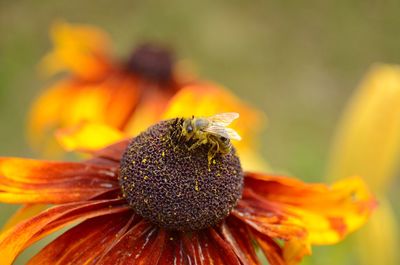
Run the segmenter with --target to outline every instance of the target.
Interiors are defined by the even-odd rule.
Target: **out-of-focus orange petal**
[[[224,238],[231,246],[237,256],[243,264],[250,265],[256,265],[260,264],[250,237],[249,232],[245,225],[239,222],[233,218],[227,218],[221,227],[221,231]]]
[[[2,264],[7,265],[11,264],[18,254],[30,245],[51,233],[74,222],[85,220],[90,218],[122,212],[130,210],[127,206],[121,206],[121,200],[102,200],[104,201],[81,202],[66,204],[48,209],[48,210],[34,217],[23,222],[0,235],[0,254],[2,258]]]
[[[104,251],[108,248],[115,242],[120,239],[125,232],[132,220],[131,213],[118,215],[102,216],[87,220],[69,230],[48,245],[37,254],[29,261],[28,265],[51,265],[56,264],[60,265],[75,264],[91,264],[102,255]]]
[[[44,141],[49,132],[56,127],[60,125],[60,118],[66,102],[72,97],[75,91],[75,87],[73,82],[69,81],[60,81],[53,87],[44,92],[33,104],[28,118],[29,122],[28,131],[30,140],[33,144],[38,145]]]
[[[48,205],[38,204],[28,204],[23,206],[14,213],[7,221],[3,227],[3,231],[4,231],[27,219],[30,218],[46,209]]]
[[[257,170],[266,169],[267,165],[258,157],[257,162],[253,159],[258,156],[251,154],[250,150],[257,149],[255,143],[264,121],[265,117],[259,112],[247,105],[223,88],[212,84],[198,84],[196,85],[190,85],[183,88],[172,98],[162,118],[165,119],[177,117],[204,116],[208,116],[223,112],[236,112],[240,114],[240,118],[230,126],[238,132],[242,137],[242,141],[233,143],[238,150],[244,168],[248,170]]]
[[[73,25],[63,22],[56,22],[51,29],[51,36],[55,49],[45,56],[41,64],[41,69],[44,74],[53,74],[62,71],[69,71],[76,75],[77,75],[84,79],[94,79],[110,69],[110,57],[109,53],[111,49],[110,45],[110,41],[106,33],[95,27],[86,25]]]
[[[29,114],[29,127],[28,132],[31,143],[38,149],[42,150],[51,146],[53,138],[52,133],[58,128],[73,126],[87,120],[92,121],[103,122],[105,118],[105,113],[107,105],[110,100],[110,88],[106,85],[96,87],[71,80],[62,80],[53,87],[44,92],[34,103]],[[55,153],[55,147],[54,150],[50,150],[45,153]]]
[[[332,244],[338,242],[351,232],[357,229],[366,222],[372,211],[376,207],[376,202],[374,198],[368,190],[364,182],[359,178],[349,178],[338,182],[330,186],[319,184],[307,184],[295,179],[267,175],[247,173],[245,180],[245,184],[246,188],[254,192],[263,203],[276,203],[279,209],[291,215],[296,220],[295,225],[304,227],[308,233],[308,239],[311,244]]]
[[[63,81],[58,82],[54,87],[44,92],[33,105],[29,118],[29,135],[32,143],[36,146],[42,146],[45,141],[52,139],[52,134],[56,129],[74,127],[86,122],[95,123],[99,124],[103,123],[108,125],[116,130],[124,127],[130,118],[138,100],[139,92],[135,86],[133,80],[122,75],[116,75],[111,78],[97,82]],[[84,141],[93,141],[92,137],[100,136],[100,132],[92,136],[81,140]],[[108,141],[102,145],[97,144],[95,145],[103,147],[111,142]]]
[[[306,241],[294,238],[286,242],[283,248],[283,253],[284,261],[285,259],[287,265],[293,265],[297,264],[301,262],[304,256],[308,256],[311,255],[311,250],[310,243]]]
[[[56,136],[58,140],[65,150],[72,151],[72,150],[85,151],[89,151],[98,150],[104,147],[112,144],[126,138],[124,134],[120,131],[114,128],[103,123],[89,123],[85,122],[74,127],[66,129],[62,129],[57,131]]]
[[[163,114],[167,106],[171,96],[160,91],[156,90],[146,93],[145,97],[142,97],[140,103],[136,108],[130,120],[124,129],[127,135],[131,136],[135,136],[144,131],[149,127],[155,123],[163,119]]]
[[[46,162],[27,159],[13,158],[0,158],[0,201],[12,203],[59,203],[83,200],[90,198],[101,193],[118,187],[116,178],[118,168],[114,168],[107,166],[99,166],[83,163],[78,163]]]

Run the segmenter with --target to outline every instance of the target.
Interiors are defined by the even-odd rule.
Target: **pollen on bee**
[[[143,179],[146,180],[150,177],[147,176],[144,176]]]
[[[161,157],[165,157],[165,152],[163,150],[161,155],[163,156]]]
[[[144,165],[147,161],[147,159],[145,157],[143,160],[142,158],[142,162]]]

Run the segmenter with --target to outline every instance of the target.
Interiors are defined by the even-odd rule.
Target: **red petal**
[[[105,191],[118,187],[117,178],[117,169],[104,166],[99,166],[82,163],[45,162],[27,159],[13,158],[0,158],[0,200],[4,202],[15,203],[61,203],[85,200]]]
[[[218,235],[214,229],[210,228],[211,229],[200,231],[196,233],[187,233],[182,236],[182,241],[190,260],[189,264],[213,265],[218,264],[222,265],[227,264],[233,265],[235,264],[240,265],[240,262],[236,256],[230,245],[226,242]]]
[[[168,236],[167,237],[167,241],[165,245],[162,253],[160,257],[159,262],[157,265],[168,265],[172,264],[177,265],[184,265],[195,264],[192,262],[194,262],[187,253],[182,241],[181,238],[180,234],[176,232],[169,232]]]
[[[110,264],[117,265],[144,264],[144,265],[157,264],[162,253],[166,237],[166,233],[163,229],[159,229],[143,220],[130,229],[125,235],[121,237],[113,247],[103,254],[103,258],[95,264],[102,264],[106,265]]]
[[[87,220],[71,229],[66,232],[48,245],[32,258],[28,264],[31,265],[51,265],[56,264],[60,265],[75,264],[94,264],[109,245],[125,233],[132,220],[133,216],[131,213],[126,214],[116,214],[98,217]]]
[[[285,265],[287,264],[284,258],[282,249],[281,248],[274,240],[267,236],[260,233],[253,229],[251,233],[253,237],[254,237],[258,244],[261,248],[264,254],[267,258],[269,262],[270,265]]]
[[[223,223],[221,229],[222,229],[222,233],[225,239],[231,246],[235,253],[241,261],[243,265],[255,265],[260,264],[251,241],[248,229],[240,222],[239,222],[232,217],[226,219],[225,223]]]
[[[0,236],[0,255],[2,258],[2,264],[10,264],[21,251],[30,245],[52,232],[74,222],[91,218],[126,211],[130,209],[126,206],[121,205],[122,201],[120,200],[100,200],[102,201],[80,202],[67,204],[51,208],[40,214],[8,230]]]

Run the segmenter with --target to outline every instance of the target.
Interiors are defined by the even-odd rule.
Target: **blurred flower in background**
[[[41,64],[42,71],[47,75],[53,75],[60,72],[66,72],[67,76],[57,81],[40,96],[33,105],[30,116],[29,131],[32,141],[39,146],[52,134],[56,128],[73,126],[83,121],[91,121],[104,123],[119,129],[125,128],[134,112],[144,102],[152,102],[156,107],[153,112],[160,112],[169,98],[173,96],[183,85],[184,81],[177,73],[174,58],[169,50],[155,45],[145,44],[136,48],[130,58],[120,61],[112,57],[110,41],[106,33],[95,27],[84,25],[71,25],[64,22],[58,22],[52,27],[51,34],[55,49],[45,56]]]
[[[58,134],[63,135],[62,142],[67,149],[74,150],[83,134],[93,136],[80,143],[80,148],[87,150],[95,150],[106,146],[123,137],[135,136],[155,122],[177,116],[205,116],[221,112],[236,111],[243,117],[233,127],[245,138],[237,147],[242,156],[246,168],[256,170],[266,168],[265,164],[255,152],[255,141],[262,126],[264,118],[262,114],[244,103],[225,88],[208,82],[195,79],[177,64],[170,50],[154,44],[145,44],[136,48],[130,58],[121,62],[112,57],[110,40],[104,31],[92,26],[82,25],[74,25],[59,22],[54,25],[51,32],[55,48],[42,60],[41,67],[45,74],[53,74],[63,71],[69,74],[49,88],[37,99],[32,108],[29,121],[29,136],[36,147],[49,149],[41,151],[52,153],[56,144],[51,136],[56,129],[66,128]],[[70,141],[69,136],[75,139]]]
[[[378,264],[394,265],[400,262],[398,249],[400,241],[398,222],[395,216],[389,197],[390,188],[396,183],[394,177],[398,174],[400,159],[400,66],[380,64],[371,68],[350,101],[339,125],[332,150],[330,165],[328,171],[329,178],[340,178],[354,174],[362,176],[369,185],[374,193],[378,196],[379,206],[376,212],[367,225],[358,235],[357,242],[359,249],[361,264],[369,265]]]

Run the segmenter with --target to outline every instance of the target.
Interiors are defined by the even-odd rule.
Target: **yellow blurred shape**
[[[352,175],[359,175],[364,177],[371,187],[377,190],[385,189],[393,175],[400,157],[400,66],[390,65],[377,65],[372,68],[363,81],[350,102],[344,114],[337,133],[333,148],[330,167],[328,171],[328,176],[336,178],[346,177]]]
[[[362,265],[374,265],[378,264],[391,265],[395,265],[399,264],[399,248],[400,244],[398,236],[399,234],[398,225],[392,209],[389,202],[384,198],[379,198],[379,206],[371,217],[368,223],[357,234],[357,239],[358,241],[357,248]]]
[[[400,66],[394,65],[379,64],[374,66],[366,76],[357,90],[344,113],[335,138],[328,173],[329,178],[340,178],[355,174],[362,176],[373,190],[381,195],[378,208],[367,225],[360,231],[357,243],[362,264],[367,265],[377,264],[394,265],[399,264],[398,248],[399,244],[398,223],[390,206],[390,202],[386,201],[386,193],[399,166],[400,152]]]
[[[101,123],[83,123],[73,128],[60,130],[55,134],[59,142],[65,149],[70,151],[74,150],[89,151],[97,150],[126,138],[126,136],[121,132],[111,127]]]

